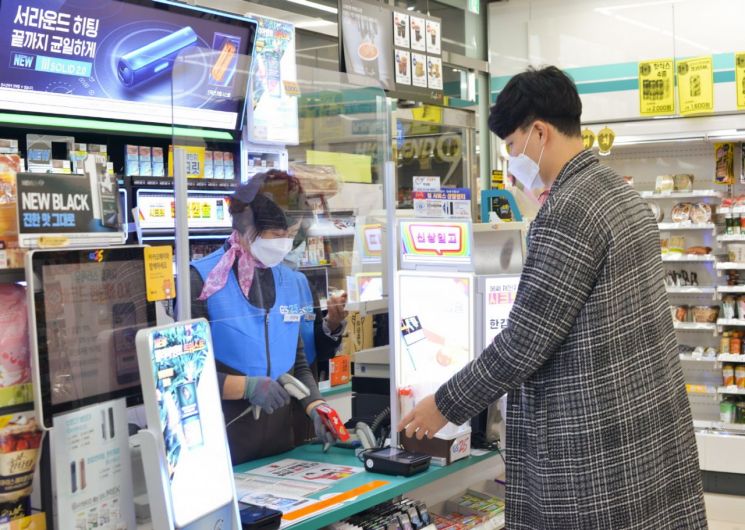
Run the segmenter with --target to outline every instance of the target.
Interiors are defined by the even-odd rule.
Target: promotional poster
[[[365,76],[380,81],[384,89],[392,91],[395,87],[393,60],[393,51],[392,12],[389,8],[380,5],[354,0],[345,0],[342,4],[342,25],[344,52],[347,72]]]
[[[181,527],[227,504],[233,496],[232,487],[233,477],[226,443],[224,422],[220,407],[219,392],[208,322],[194,321],[156,329],[148,333],[150,363],[155,385],[154,389],[160,429],[163,437],[167,473],[170,478],[170,489],[174,518],[177,527]],[[144,387],[146,407],[153,389]],[[151,412],[147,412],[149,429],[156,428],[151,423]]]
[[[40,110],[33,106],[57,106],[49,112],[116,118],[129,115],[128,119],[171,123],[171,106],[202,111],[182,114],[186,122],[200,117],[224,128],[236,128],[236,119],[242,111],[247,79],[238,66],[238,56],[249,54],[253,36],[250,22],[244,27],[115,0],[4,0],[0,7],[0,64],[9,65],[0,74],[0,100],[15,103],[29,102],[32,106],[22,110]],[[180,57],[188,59],[174,79],[174,67]],[[29,99],[28,93],[37,93],[36,97]]]
[[[454,273],[447,275],[432,273],[401,272],[398,278],[398,311],[400,331],[397,353],[400,370],[398,386],[411,386],[417,400],[436,391],[441,385],[460,370],[472,359],[473,343],[472,333],[474,324],[473,311],[473,281],[471,275]]]
[[[57,500],[56,511],[57,527],[66,529],[101,528],[116,530],[136,530],[126,406],[124,398],[87,407],[55,417],[51,443],[53,454],[53,478]]]
[[[253,111],[249,116],[249,139],[254,142],[263,143],[278,143],[284,145],[293,145],[299,143],[298,106],[298,95],[292,89],[297,83],[296,64],[295,32],[293,24],[264,17],[255,17],[258,23],[251,86],[251,99]]]
[[[96,163],[93,156],[89,156],[91,163],[85,163],[86,174],[19,173],[17,180],[18,200],[18,219],[19,237],[21,246],[27,246],[29,239],[33,241],[45,235],[64,234],[111,234],[115,235],[121,231],[118,188],[115,177],[107,172],[104,165]]]

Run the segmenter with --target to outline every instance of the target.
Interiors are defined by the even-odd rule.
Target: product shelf
[[[666,200],[688,199],[697,198],[721,198],[721,193],[711,190],[694,190],[690,192],[681,192],[657,193],[650,191],[644,191],[640,193],[641,197],[645,199]]]
[[[745,432],[745,424],[731,423],[716,421],[694,420],[694,427],[701,429],[708,429],[719,430],[736,431]]]
[[[745,270],[745,263],[731,262],[716,263],[716,270]]]
[[[745,214],[745,206],[723,207],[719,206],[716,210],[718,214],[722,214],[724,215],[732,213],[733,214]]]
[[[745,388],[739,388],[735,386],[721,386],[717,389],[719,394],[728,395],[745,395]]]
[[[716,324],[710,323],[704,323],[682,322],[674,322],[674,329],[682,331],[705,331],[716,332],[717,328]]]
[[[717,395],[718,391],[717,387],[710,386],[706,385],[697,385],[687,384],[686,387],[687,393],[691,394],[706,395]]]
[[[716,287],[690,287],[667,287],[666,289],[667,293],[672,294],[716,294]]]
[[[738,286],[721,286],[717,287],[717,293],[733,293],[737,294],[738,293],[745,294],[745,285]]]
[[[717,326],[734,326],[741,327],[745,326],[745,319],[726,319],[722,318],[717,320]]]
[[[724,243],[735,242],[745,242],[745,235],[721,235],[717,236],[717,241],[720,242]]]
[[[718,362],[718,358],[715,356],[706,356],[690,354],[678,354],[681,361],[707,362]]]
[[[689,222],[684,222],[680,223],[659,223],[657,228],[661,231],[691,230],[709,230],[714,231],[716,227],[714,223],[702,223],[696,224]]]
[[[716,258],[713,254],[701,255],[687,254],[671,253],[663,254],[661,258],[663,262],[716,262]]]
[[[720,362],[733,363],[745,363],[745,355],[731,354],[720,354],[716,357]]]
[[[347,303],[346,308],[347,311],[353,311],[360,312],[363,316],[367,314],[373,314],[387,312],[388,310],[388,298],[381,298],[381,299],[363,302],[351,302]]]

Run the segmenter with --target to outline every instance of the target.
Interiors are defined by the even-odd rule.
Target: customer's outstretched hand
[[[398,426],[398,431],[401,432],[405,430],[407,437],[415,437],[420,440],[426,437],[430,439],[446,425],[448,421],[437,408],[434,395],[430,395],[420,401],[414,409],[402,419]]]

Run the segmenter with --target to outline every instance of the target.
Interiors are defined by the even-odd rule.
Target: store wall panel
[[[744,50],[739,25],[745,17],[745,0],[714,0],[704,3],[689,0],[662,2],[592,1],[514,0],[508,3],[493,3],[489,5],[489,51],[492,100],[510,78],[530,65],[554,64],[568,71],[577,83],[584,105],[583,121],[626,120],[640,117],[637,70],[639,61],[659,58],[710,55],[714,56],[715,84],[715,113],[736,111],[734,79],[734,52]]]

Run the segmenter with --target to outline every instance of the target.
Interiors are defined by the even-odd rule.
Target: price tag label
[[[146,282],[147,300],[151,302],[171,299],[175,298],[176,294],[173,267],[173,248],[167,245],[162,246],[146,247],[144,251]]]
[[[735,84],[737,96],[737,108],[740,110],[745,110],[745,52],[735,53],[735,64],[736,84]]]
[[[284,80],[283,83],[286,95],[300,97],[301,93],[300,87],[298,83],[293,81]]]
[[[44,236],[39,238],[38,244],[40,248],[56,248],[65,247],[69,246],[70,242],[69,238],[61,236]]]
[[[672,58],[639,62],[639,90],[640,114],[646,116],[669,115],[674,113],[674,62]]]
[[[713,68],[712,57],[708,56],[678,61],[677,66],[678,94],[680,114],[685,115],[714,112]]]

